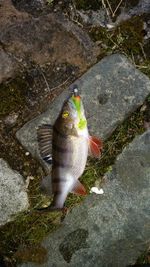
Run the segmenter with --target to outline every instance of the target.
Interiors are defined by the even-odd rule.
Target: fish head
[[[87,132],[87,120],[86,120],[84,108],[83,103],[81,97],[77,92],[75,89],[74,91],[70,97],[65,101],[62,109],[61,116],[65,124],[66,128],[73,129],[75,129],[78,135],[83,135],[84,132]]]

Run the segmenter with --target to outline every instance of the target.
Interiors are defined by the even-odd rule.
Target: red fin
[[[103,148],[103,144],[101,139],[94,136],[90,136],[89,139],[89,145],[90,155],[94,157],[99,158],[101,156],[101,152]]]
[[[78,195],[87,195],[86,189],[84,187],[80,182],[80,181],[77,180],[71,192]]]

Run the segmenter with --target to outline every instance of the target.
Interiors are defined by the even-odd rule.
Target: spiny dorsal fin
[[[52,126],[47,124],[43,124],[45,125],[40,126],[37,131],[38,142],[40,154],[43,160],[50,164],[52,164]]]

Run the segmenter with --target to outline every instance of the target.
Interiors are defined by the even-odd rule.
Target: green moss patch
[[[139,56],[143,58],[143,37],[144,37],[142,32],[143,30],[143,22],[141,18],[139,17],[134,17],[127,21],[123,22],[117,27],[116,27],[110,31],[105,28],[101,27],[94,27],[90,29],[89,33],[93,41],[99,41],[100,43],[100,48],[102,52],[111,53],[120,52],[124,53],[128,56],[135,60],[138,65],[139,61]]]

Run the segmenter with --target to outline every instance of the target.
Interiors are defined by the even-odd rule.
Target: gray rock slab
[[[150,92],[150,81],[148,77],[135,68],[127,58],[119,53],[106,57],[87,71],[82,77],[75,82],[78,86],[81,92],[88,120],[88,124],[90,128],[90,133],[95,135],[100,136],[105,140],[112,132],[127,116],[141,105],[146,97]],[[18,131],[16,135],[21,144],[36,157],[39,158],[39,155],[37,143],[37,130],[38,126],[44,123],[54,124],[53,123],[58,115],[64,101],[68,95],[68,89],[56,98],[56,99],[49,107],[47,111],[26,124]]]
[[[118,157],[111,172],[106,173],[106,183],[103,185],[104,195],[98,195],[92,194],[85,198],[82,204],[73,209],[66,217],[60,228],[55,232],[47,237],[43,242],[48,252],[48,262],[41,265],[43,267],[74,267],[78,266],[95,267],[125,267],[135,262],[137,258],[148,246],[150,238],[150,131],[148,131],[138,137],[127,147],[123,151]],[[31,263],[21,264],[21,267],[33,267],[38,265]]]
[[[0,225],[3,225],[8,222],[12,220],[13,220],[13,215],[14,215],[18,213],[27,209],[29,205],[27,193],[25,191],[25,187],[24,183],[23,178],[18,172],[11,169],[6,162],[2,159],[0,159]]]

